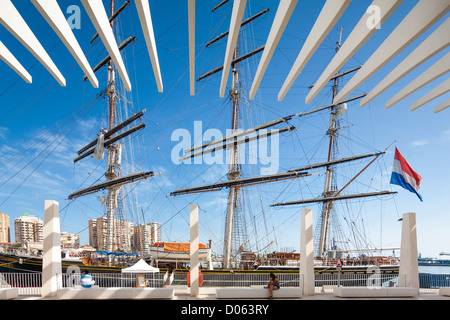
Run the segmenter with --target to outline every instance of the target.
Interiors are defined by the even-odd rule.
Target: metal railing
[[[152,287],[154,288],[163,287],[164,274],[158,273],[143,274],[109,273],[92,273],[93,286],[114,288],[121,287],[127,288],[132,287]],[[77,273],[66,274],[61,275],[59,278],[59,287],[81,287],[81,274]]]
[[[396,286],[400,283],[398,274],[364,274],[315,274],[315,292],[318,293],[332,294],[334,287],[341,286]],[[141,286],[157,288],[163,287],[164,273],[138,274],[132,274],[116,273],[112,274],[104,273],[92,274],[95,286],[104,287],[137,287]],[[225,287],[229,286],[238,287],[263,286],[267,285],[270,277],[266,274],[248,274],[229,273],[225,274],[203,274],[202,287],[212,288],[213,287]],[[0,273],[0,287],[14,287],[19,288],[19,295],[41,295],[42,277],[42,273]],[[450,274],[421,274],[419,276],[420,293],[437,293],[438,287],[450,287]],[[76,287],[81,285],[80,279],[81,274],[63,274],[59,277],[59,287]],[[301,282],[299,274],[279,274],[278,277],[282,287],[296,287],[300,286]],[[186,274],[181,274],[175,273],[172,285],[187,286]]]
[[[419,282],[420,292],[423,293],[434,293],[441,287],[450,287],[450,274],[437,274],[423,273],[419,273]]]
[[[32,296],[37,295],[41,295],[42,279],[42,273],[0,273],[0,288],[10,287],[14,287],[19,289],[19,295]]]
[[[399,275],[397,274],[366,273],[360,274],[315,274],[315,293],[332,293],[334,287],[337,287],[341,286],[346,287],[394,287],[398,285],[399,281]]]

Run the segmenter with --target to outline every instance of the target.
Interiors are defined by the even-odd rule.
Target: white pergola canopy
[[[335,97],[334,103],[338,104],[424,33],[431,28],[449,12],[450,0],[419,0],[415,6],[376,50]],[[325,85],[348,60],[368,41],[378,28],[368,26],[368,21],[371,17],[371,11],[374,7],[379,9],[379,26],[383,24],[397,9],[404,0],[374,0],[341,47],[339,51],[323,72],[305,99],[306,104],[310,104]],[[350,0],[327,0],[315,22],[278,94],[278,100],[282,101],[303,69],[340,18],[352,4]],[[373,88],[361,102],[361,106],[365,106],[416,68],[441,51],[447,48],[450,40],[450,22],[447,18],[429,37],[386,77]],[[67,82],[54,63],[10,0],[0,0],[0,23],[24,45],[42,64],[52,75],[62,87]],[[93,86],[98,89],[98,81],[68,24],[56,0],[30,0],[57,34],[83,70]],[[297,0],[280,0],[253,82],[249,95],[253,100],[267,68],[292,14],[297,7],[303,4]],[[81,0],[82,4],[116,67],[126,89],[131,91],[131,83],[111,28],[102,0]],[[247,1],[243,0],[233,0],[233,6],[219,92],[219,96],[223,98]],[[163,85],[149,5],[149,0],[134,0],[145,39],[157,86],[159,92],[163,92]],[[449,59],[447,55],[418,77],[386,103],[386,108],[391,107],[412,93],[449,72]],[[187,0],[188,16],[187,34],[189,41],[190,94],[195,95],[195,0]],[[3,43],[0,42],[0,58],[27,82],[32,83],[31,76]],[[449,91],[449,83],[445,81],[437,86],[411,106],[412,111]],[[433,109],[437,113],[449,107],[448,100]]]

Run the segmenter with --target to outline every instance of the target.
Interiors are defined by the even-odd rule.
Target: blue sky
[[[96,72],[101,87],[95,90],[89,82],[82,82],[83,72],[53,31],[32,5],[21,1],[13,1],[66,79],[67,87],[61,87],[41,64],[4,28],[0,26],[0,39],[33,76],[33,84],[27,84],[4,63],[0,65],[2,76],[0,83],[0,211],[9,215],[11,220],[26,213],[43,218],[44,200],[55,200],[60,202],[62,230],[80,234],[83,243],[88,242],[87,221],[103,215],[104,211],[95,195],[83,197],[72,202],[66,200],[68,195],[101,179],[105,162],[89,159],[73,164],[76,151],[94,138],[101,127],[106,127],[107,100],[96,97],[106,85],[106,68]],[[220,253],[227,191],[188,196],[169,197],[170,192],[181,188],[223,181],[227,169],[225,165],[180,165],[172,163],[171,152],[176,144],[170,137],[176,129],[186,129],[193,134],[194,121],[203,121],[203,131],[213,127],[224,133],[230,125],[231,108],[228,97],[219,98],[220,72],[196,84],[196,96],[189,96],[187,1],[176,0],[173,7],[162,1],[150,1],[164,88],[163,94],[157,91],[153,73],[134,5],[129,6],[121,16],[120,27],[116,30],[119,43],[134,34],[136,41],[122,52],[133,88],[131,92],[121,91],[121,115],[124,120],[134,112],[147,109],[144,119],[146,128],[125,142],[133,147],[133,154],[128,150],[123,166],[124,172],[153,171],[161,174],[127,189],[125,212],[130,221],[139,222],[159,221],[163,224],[163,241],[189,241],[189,203],[200,204],[200,241],[207,242],[210,238]],[[444,96],[413,112],[409,112],[409,105],[443,80],[438,79],[386,111],[383,104],[393,95],[444,55],[448,49],[433,57],[362,109],[357,102],[350,102],[341,124],[347,131],[340,136],[342,156],[381,151],[395,141],[381,161],[367,170],[360,178],[367,180],[356,184],[363,190],[389,188],[400,193],[393,199],[367,202],[364,211],[356,211],[357,220],[366,219],[366,232],[378,247],[400,247],[401,224],[397,221],[405,212],[417,212],[418,251],[424,256],[438,256],[440,251],[450,251],[450,212],[445,203],[445,192],[449,176],[445,166],[450,155],[450,132],[448,109],[435,115],[432,108],[449,96]],[[277,95],[323,4],[322,1],[299,1],[263,79],[255,99],[241,103],[241,126],[246,128],[285,116],[329,104],[331,100],[329,85],[308,106],[304,102],[309,87],[319,76],[333,56],[339,28],[343,27],[343,42],[371,1],[354,1],[317,51],[282,102],[277,102]],[[269,241],[262,236],[262,228],[271,229],[271,238],[278,246],[299,248],[300,208],[271,209],[269,205],[276,199],[284,201],[317,195],[322,175],[303,181],[298,180],[249,189],[245,202],[252,202],[247,216],[248,234],[257,234],[259,248]],[[329,114],[324,113],[291,122],[299,130],[280,137],[280,172],[312,161],[323,161],[324,144],[317,149],[316,142],[324,139]],[[210,12],[214,4],[210,1],[197,1],[196,77],[222,64],[226,40],[205,49],[206,41],[228,29],[231,4],[227,4],[215,13]],[[248,1],[246,18],[268,7],[270,12],[243,31],[240,50],[245,53],[264,44],[279,1]],[[388,184],[395,146],[423,179],[420,191],[424,201],[420,202],[414,194]],[[362,64],[417,2],[407,0],[399,8],[345,66],[345,70]],[[108,54],[98,38],[92,45],[89,41],[96,31],[81,5],[81,28],[73,31],[93,68]],[[369,91],[437,27],[448,14],[350,95],[355,96]],[[243,89],[248,92],[260,58],[259,54],[241,66]],[[243,172],[248,176],[259,172],[260,166],[246,166]],[[251,220],[263,215],[270,224],[257,223],[253,226]],[[58,2],[63,10],[75,3],[65,0]],[[356,169],[357,173],[367,162],[361,162]],[[352,177],[351,173],[344,173],[343,178]],[[312,208],[316,217],[318,209]]]

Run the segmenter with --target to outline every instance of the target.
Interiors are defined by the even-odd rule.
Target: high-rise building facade
[[[156,242],[160,242],[161,240],[161,224],[157,222],[152,222],[148,224],[150,227],[150,245],[152,245]]]
[[[142,254],[150,252],[150,247],[156,242],[161,242],[161,224],[157,222],[153,222],[146,224],[142,224],[133,228],[134,232],[133,233],[133,249],[137,252]]]
[[[10,231],[9,216],[1,212],[0,213],[0,242],[11,242]]]
[[[150,239],[150,226],[148,225],[140,224],[142,225],[135,226],[133,229],[133,250],[140,254],[148,253],[149,251]]]
[[[113,225],[114,230],[113,231],[113,246],[114,250],[117,250],[129,252],[131,251],[131,246],[132,224],[126,221],[119,220],[115,219]],[[108,225],[106,217],[101,217],[89,221],[89,245],[101,251],[106,250],[107,233],[107,229]]]
[[[93,219],[88,221],[89,240],[89,245],[93,247],[98,250],[98,242],[97,223],[97,219]]]
[[[14,219],[14,223],[15,241],[17,243],[42,242],[43,242],[43,221],[39,218],[32,216],[23,216]]]
[[[61,246],[63,248],[75,248],[79,247],[80,244],[79,239],[79,234],[73,234],[65,232],[61,232],[60,234]]]

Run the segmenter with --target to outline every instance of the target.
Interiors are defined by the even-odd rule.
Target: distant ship
[[[92,273],[120,273],[122,269],[130,266],[139,260],[138,254],[132,253],[109,253],[105,251],[86,252],[75,250],[61,250],[62,273],[74,272],[79,273],[86,270]],[[43,259],[42,252],[39,252],[35,255],[17,252],[0,253],[0,273],[38,273],[42,272],[42,267]]]

